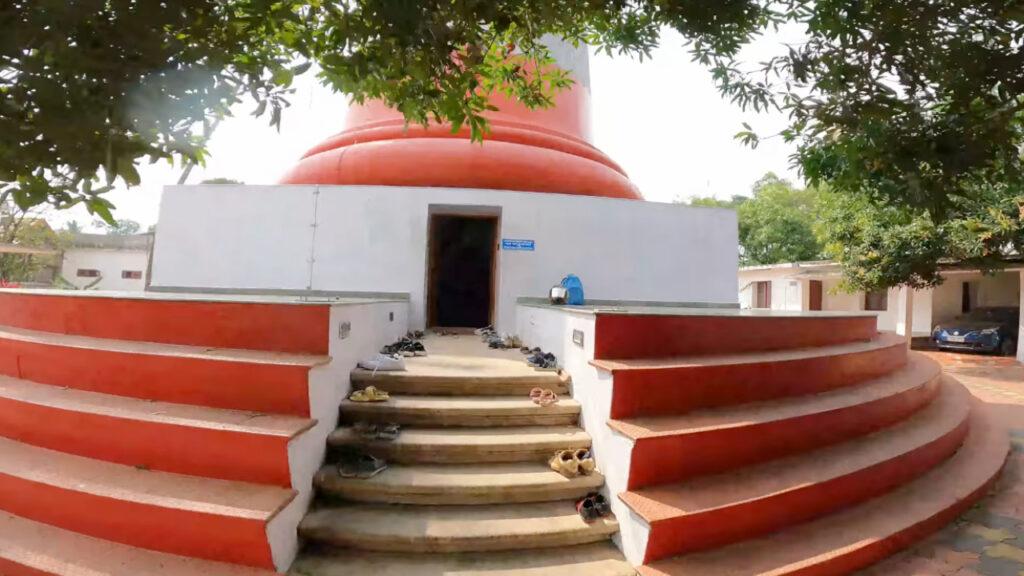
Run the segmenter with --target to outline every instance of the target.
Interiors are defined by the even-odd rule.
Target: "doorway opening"
[[[819,280],[809,280],[809,310],[814,311],[821,311],[823,308],[823,283]]]
[[[494,285],[498,224],[498,217],[491,215],[471,215],[433,214],[430,219],[429,232],[429,268],[427,293],[428,325],[434,327],[478,328],[492,324],[494,301]]]

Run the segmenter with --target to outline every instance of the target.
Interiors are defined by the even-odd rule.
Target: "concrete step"
[[[39,331],[114,339],[222,348],[231,348],[317,354],[328,354],[330,302],[301,302],[289,297],[195,294],[176,294],[144,292],[112,292],[49,290],[4,290],[0,293],[0,325]]]
[[[625,314],[606,308],[595,318],[594,357],[600,359],[622,359],[663,358],[682,355],[712,355],[824,346],[870,340],[878,333],[875,314],[852,312],[798,312],[726,309],[688,309],[683,316],[678,309],[652,307],[644,311],[631,310]]]
[[[340,428],[329,434],[328,443],[333,448],[360,447],[390,462],[405,463],[428,463],[439,464],[501,462],[544,462],[557,450],[591,447],[591,438],[587,433],[575,426],[533,427],[403,429],[396,440],[388,442],[377,440],[366,440],[349,428]]]
[[[863,384],[820,394],[739,406],[697,411],[682,416],[650,417],[610,421],[609,426],[635,442],[631,457],[629,488],[677,482],[705,474],[719,473],[837,443],[870,433],[901,421],[929,403],[940,390],[941,369],[935,362],[915,353],[905,368]]]
[[[930,405],[900,424],[845,443],[724,474],[702,477],[678,484],[650,487],[621,494],[622,500],[650,526],[645,560],[649,562],[678,554],[709,549],[758,536],[812,519],[884,494],[926,473],[956,452],[969,431],[970,393],[956,381],[946,380],[938,398]]]
[[[557,404],[541,407],[524,395],[520,396],[472,396],[464,397],[442,396],[392,396],[389,401],[381,403],[362,403],[346,400],[342,402],[340,411],[343,421],[395,422],[404,426],[439,427],[482,427],[515,426],[571,425],[577,424],[581,408],[578,402],[568,397],[561,398]]]
[[[0,376],[0,436],[37,446],[97,459],[150,469],[213,478],[244,481],[291,487],[288,447],[291,440],[312,426],[314,421],[301,417],[273,415],[143,400],[53,386]]]
[[[373,551],[435,553],[476,552],[560,547],[601,541],[609,538],[619,529],[614,517],[607,517],[588,524],[581,519],[572,501],[494,506],[440,506],[350,505],[313,511],[304,518],[299,527],[300,536],[314,542]]]
[[[309,416],[309,389],[308,374],[311,368],[330,361],[326,356],[203,347],[108,339],[43,332],[0,326],[0,374],[52,385],[135,398],[211,407]]]
[[[726,406],[825,392],[860,383],[886,374],[902,367],[908,361],[905,341],[897,335],[882,334],[869,341],[848,342],[836,345],[762,352],[733,353],[724,355],[679,357],[648,360],[593,360],[592,365],[612,373],[614,380],[611,413],[612,418],[621,418],[683,414],[697,409]]]
[[[351,576],[356,575],[395,576],[635,576],[636,571],[622,556],[618,549],[609,542],[604,542],[546,550],[533,550],[526,554],[519,552],[497,552],[450,554],[402,554],[345,550],[322,551],[302,555],[293,566],[291,574],[295,576]]]
[[[140,469],[62,453],[0,438],[0,510],[83,534],[142,548],[212,560],[236,563],[272,569],[275,552],[267,535],[271,524],[296,495],[294,490],[255,484],[217,480]],[[276,555],[282,559],[289,552],[279,548]]]
[[[321,495],[354,501],[404,504],[464,505],[539,502],[561,500],[575,500],[600,489],[604,482],[604,477],[596,472],[590,475],[567,478],[541,463],[504,463],[498,464],[440,465],[394,465],[371,479],[364,480],[341,478],[334,466],[324,466],[315,477],[315,485]]]
[[[501,356],[475,356],[434,354],[424,357],[409,358],[406,362],[407,371],[386,372],[357,369],[352,371],[351,380],[354,387],[359,388],[372,385],[394,394],[441,396],[514,396],[525,397],[533,387],[549,388],[561,395],[569,394],[569,380],[567,376],[554,372],[537,370],[526,364],[524,355],[508,352]]]
[[[654,562],[638,569],[643,576],[751,576],[756,575],[791,576],[810,574],[847,574],[877,561],[941,528],[986,494],[1001,469],[1009,451],[1009,437],[1006,430],[994,425],[984,412],[983,405],[974,402],[968,437],[963,446],[953,457],[920,478],[884,495],[852,508],[757,539],[701,553],[691,554]]]
[[[0,512],[0,572],[6,576],[194,576],[274,576],[277,572],[243,566],[197,559],[146,550],[78,534],[52,526]]]

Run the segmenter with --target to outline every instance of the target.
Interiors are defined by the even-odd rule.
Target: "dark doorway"
[[[822,281],[816,280],[809,280],[809,310],[814,311],[821,311],[823,304],[823,286]]]
[[[428,325],[440,327],[463,327],[476,328],[491,325],[494,294],[493,286],[497,228],[498,218],[493,216],[433,215],[430,220],[429,249]]]

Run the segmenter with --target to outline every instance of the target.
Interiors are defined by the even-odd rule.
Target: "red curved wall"
[[[468,128],[453,133],[448,125],[406,126],[402,114],[378,101],[352,105],[348,111],[345,130],[315,146],[281,179],[282,184],[331,184],[474,188],[570,194],[641,200],[640,193],[620,167],[590,143],[590,106],[588,89],[576,83],[571,88],[557,94],[552,109],[531,110],[499,94],[491,100],[500,110],[487,114],[491,129],[483,144],[470,142]]]

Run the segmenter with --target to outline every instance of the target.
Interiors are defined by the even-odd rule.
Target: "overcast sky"
[[[797,181],[799,174],[789,166],[792,148],[774,138],[751,150],[732,138],[746,120],[759,132],[773,132],[785,124],[782,115],[745,112],[719,97],[706,70],[693,62],[681,43],[681,36],[666,32],[652,60],[641,61],[592,54],[591,61],[594,143],[623,167],[648,200],[665,202],[697,195],[729,196],[748,192],[752,183],[769,170]],[[251,119],[252,103],[239,104],[233,117],[222,122],[210,142],[211,156],[206,167],[193,170],[188,182],[193,184],[208,178],[225,177],[251,184],[273,184],[308,148],[341,129],[346,107],[346,98],[318,85],[310,73],[298,79],[291,106],[285,113],[280,134],[267,126],[266,119]],[[107,196],[117,207],[114,217],[138,220],[145,228],[158,221],[160,196],[163,185],[176,183],[182,169],[162,164],[141,166],[142,185],[128,190],[117,190]],[[754,63],[779,50],[782,36],[772,35],[748,49],[744,57]],[[85,225],[93,220],[82,208],[49,217],[56,225],[73,218]]]

